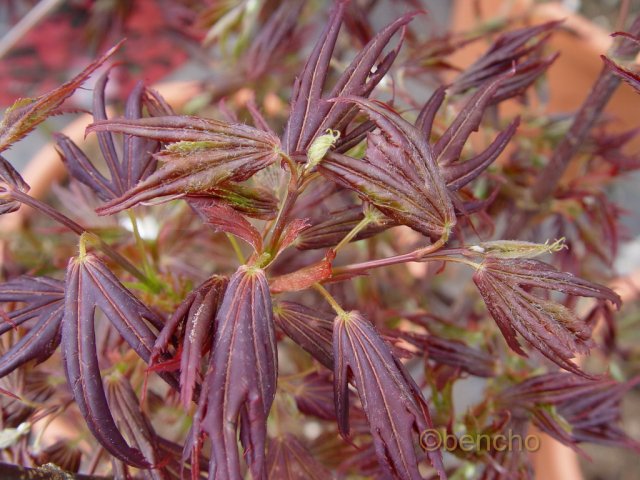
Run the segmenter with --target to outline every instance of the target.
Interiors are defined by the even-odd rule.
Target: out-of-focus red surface
[[[119,97],[124,97],[141,75],[146,82],[153,83],[172,71],[187,59],[186,47],[190,43],[199,44],[200,34],[191,28],[193,12],[180,2],[160,0],[115,1],[109,15],[99,12],[98,2],[87,0],[66,2],[56,11],[49,15],[26,35],[0,62],[0,107],[5,107],[22,97],[35,97],[55,88],[91,61],[100,53],[123,38],[128,39],[116,58],[126,68],[119,68],[113,75]]]

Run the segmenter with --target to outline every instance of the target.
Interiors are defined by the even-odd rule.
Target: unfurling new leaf
[[[100,215],[108,215],[134,206],[139,203],[162,198],[175,198],[187,195],[205,195],[230,182],[244,181],[279,158],[279,140],[273,134],[244,125],[195,117],[172,116],[138,119],[107,120],[94,123],[88,127],[87,132],[117,132],[143,137],[171,144],[155,156],[164,163],[160,168],[127,192],[97,210]]]
[[[210,347],[213,337],[216,313],[227,285],[228,279],[222,276],[213,276],[193,290],[178,307],[160,332],[153,349],[151,360],[152,365],[159,359],[162,352],[167,350],[168,346],[182,324],[181,341],[180,370],[180,396],[183,406],[188,407],[193,397],[197,382],[201,376],[200,372],[203,355]]]
[[[475,272],[473,279],[491,315],[498,325],[509,346],[516,352],[526,356],[517,339],[517,333],[543,355],[564,369],[583,376],[587,375],[570,360],[578,354],[589,352],[590,327],[564,305],[533,295],[529,290],[533,287],[559,291],[571,295],[591,297],[612,302],[616,305],[620,304],[620,297],[609,289],[557,270],[550,265],[533,259],[514,259],[494,257],[488,255]]]

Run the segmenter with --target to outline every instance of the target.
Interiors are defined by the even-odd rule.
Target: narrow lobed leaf
[[[330,153],[318,169],[322,174],[344,186],[354,190],[390,218],[428,236],[446,237],[456,222],[453,206],[446,186],[434,161],[428,144],[422,133],[398,115],[378,104],[361,98],[349,97],[337,101],[355,103],[369,114],[382,133],[369,133],[365,158],[361,160],[336,153]]]
[[[415,124],[416,128],[424,134],[425,138],[429,143],[435,118],[435,117],[446,96],[446,86],[439,86],[434,92],[421,110],[416,120]]]
[[[350,96],[367,98],[376,86],[387,73],[395,60],[402,45],[405,26],[420,12],[414,12],[403,15],[385,27],[368,42],[366,46],[362,49],[343,73],[329,94],[327,98],[341,98]],[[322,101],[312,114],[323,119],[312,136],[315,137],[327,129],[333,129],[343,132],[356,114],[358,109],[348,104]],[[397,46],[379,61],[378,59],[393,37],[399,31],[403,32]],[[336,147],[340,147],[343,142],[338,141]]]
[[[498,404],[510,409],[528,412],[532,416],[534,424],[540,429],[583,455],[585,453],[576,446],[580,443],[587,442],[640,450],[640,443],[631,439],[619,426],[621,415],[621,402],[624,394],[639,383],[640,376],[625,382],[619,382],[609,379],[586,379],[562,372],[555,372],[531,377],[502,391],[498,397]]]
[[[55,133],[54,137],[60,156],[71,176],[82,183],[90,187],[102,201],[108,201],[118,196],[118,192],[107,178],[102,175],[85,154],[74,142],[62,133]]]
[[[160,145],[157,141],[126,134],[123,137],[123,152],[121,162],[118,164],[122,181],[122,190],[118,193],[121,195],[151,174],[155,170],[157,162],[153,154],[157,151]],[[143,112],[143,105],[149,104],[147,90],[142,82],[138,82],[128,97],[125,107],[125,119],[137,119],[142,118]],[[170,108],[169,111],[161,111],[165,115],[172,114]],[[112,179],[115,173],[116,172],[112,172]]]
[[[259,31],[252,43],[244,59],[244,62],[250,78],[258,78],[265,73],[270,65],[279,58],[279,54],[285,47],[299,21],[300,14],[305,3],[303,0],[284,0],[272,14]]]
[[[585,280],[570,273],[559,271],[553,266],[539,260],[522,258],[518,259],[502,259],[490,256],[486,258],[483,264],[484,268],[493,275],[506,281],[516,282],[520,285],[555,290],[571,295],[596,298],[600,300],[607,300],[619,308],[622,302],[620,296],[607,287]]]
[[[61,340],[61,331],[60,326],[62,321],[63,311],[63,307],[62,302],[54,309],[49,316],[42,316],[35,325],[0,357],[0,377],[7,375],[19,367],[32,360],[36,360],[39,363],[49,358],[57,348]]]
[[[88,126],[86,132],[88,134],[94,132],[117,132],[152,139],[166,143],[191,142],[193,143],[174,146],[174,151],[187,153],[191,150],[196,150],[200,147],[211,146],[206,144],[198,146],[198,142],[223,142],[233,139],[236,145],[251,147],[266,145],[277,146],[279,142],[272,134],[243,124],[231,123],[194,116],[179,116],[173,115],[134,119],[124,118],[98,121]]]
[[[123,431],[129,441],[144,457],[149,465],[158,465],[161,459],[157,436],[149,420],[140,408],[140,402],[129,381],[123,374],[116,370],[107,376],[104,381],[106,386],[106,395],[110,409],[120,430]],[[152,480],[165,480],[169,478],[160,469],[149,472]]]
[[[482,118],[487,107],[489,106],[493,96],[501,85],[515,74],[515,70],[511,70],[495,78],[489,80],[481,85],[476,93],[470,97],[452,123],[433,146],[433,157],[435,162],[441,167],[450,165],[459,159],[463,148],[471,134],[478,130]]]
[[[375,449],[380,464],[390,476],[408,479],[421,479],[415,448],[415,436],[433,427],[426,402],[417,386],[405,370],[403,365],[394,357],[389,346],[384,342],[370,323],[356,311],[335,317],[333,339],[335,364],[334,373],[334,397],[340,433],[345,437],[349,436],[348,397],[348,383],[351,376],[369,423]],[[428,456],[441,479],[446,478],[440,451],[429,451]]]
[[[280,301],[274,307],[274,311],[276,324],[297,344],[317,360],[329,369],[333,369],[333,349],[332,344],[333,314],[312,309],[297,303],[286,301]]]
[[[117,155],[115,142],[111,132],[97,132],[99,147],[109,172],[109,179],[102,175],[94,165],[72,141],[62,134],[54,134],[61,157],[73,177],[88,186],[104,201],[110,201],[120,196],[154,171],[157,163],[154,154],[160,146],[159,142],[124,134],[123,139],[123,146],[121,158]],[[125,109],[125,119],[140,119],[143,114],[143,107],[146,106],[149,114],[165,116],[174,113],[159,94],[145,87],[139,81],[127,98]],[[93,110],[94,121],[106,120],[105,93],[110,71],[106,71],[98,80],[94,89]]]
[[[514,30],[499,35],[487,51],[455,80],[452,86],[452,92],[457,93],[466,91],[471,88],[478,87],[489,79],[512,69],[515,62],[517,71],[527,74],[532,71],[528,68],[521,68],[530,59],[537,60],[547,40],[553,31],[561,25],[562,21],[552,21],[546,23]],[[518,75],[512,77],[512,81],[519,81]],[[543,72],[546,67],[537,72],[536,76]],[[536,77],[527,79],[530,84]]]
[[[25,303],[23,307],[17,308],[3,316],[2,323],[0,323],[0,335],[31,319],[49,317],[57,310],[58,306],[64,299],[64,282],[48,277],[36,277],[24,275],[0,284],[0,302],[16,302]]]
[[[216,314],[228,282],[226,277],[216,275],[207,280],[191,292],[178,307],[159,335],[154,346],[152,357],[152,362],[159,357],[161,352],[166,349],[180,323],[184,323],[180,363],[180,397],[184,407],[188,408],[194,395],[199,377],[203,355],[210,346],[213,339]]]
[[[480,377],[493,377],[495,374],[495,360],[488,352],[473,348],[460,340],[455,340],[431,334],[425,335],[409,332],[403,332],[399,335],[405,340],[423,350],[425,359],[430,360],[438,364],[451,366],[462,370],[472,375]]]
[[[0,377],[3,377],[31,360],[41,362],[49,358],[58,347],[61,337],[60,325],[62,320],[64,304],[64,291],[62,282],[46,277],[36,277],[22,276],[0,285],[0,302],[17,302],[26,303],[24,307],[9,312],[0,327],[0,334],[4,333],[29,320],[35,319],[35,324],[14,344],[4,352],[0,358]]]
[[[211,453],[209,476],[211,480],[218,478],[242,479],[242,472],[238,450],[238,428],[245,459],[253,478],[263,478],[265,471],[266,421],[275,395],[277,375],[277,356],[272,307],[267,280],[263,271],[254,267],[241,266],[231,278],[216,317],[216,328],[210,362],[192,432],[193,453],[198,453],[200,432],[206,432],[211,439]]]
[[[342,0],[336,2],[326,27],[315,46],[300,76],[296,81],[292,98],[291,112],[283,138],[284,148],[289,154],[304,153],[316,137],[320,136],[328,129],[336,130],[344,134],[348,125],[358,111],[351,105],[343,103],[329,103],[322,97],[331,59],[345,11],[346,1]],[[353,60],[337,81],[327,98],[352,96],[367,97],[388,71],[397,56],[402,40],[396,48],[378,61],[380,56],[395,34],[414,18],[418,13],[408,13],[388,25],[369,41]]]
[[[146,468],[150,466],[142,453],[137,449],[129,446],[118,429],[109,408],[104,391],[96,349],[94,317],[96,308],[100,309],[126,342],[146,363],[150,363],[152,350],[156,337],[146,322],[157,325],[162,323],[157,316],[128,291],[94,254],[86,254],[80,258],[73,258],[69,261],[65,282],[65,306],[62,327],[62,352],[67,379],[78,407],[95,438],[111,453],[117,458],[130,465]],[[172,387],[177,388],[178,382],[172,374],[160,374]]]
[[[331,58],[341,25],[346,4],[345,0],[340,0],[334,4],[328,21],[304,67],[300,76],[296,79],[291,98],[291,111],[283,138],[284,149],[288,154],[304,151],[306,146],[301,140],[305,133],[308,138],[307,143],[311,142],[313,138],[306,130],[312,130],[305,125],[314,105],[321,97]]]
[[[167,117],[155,117],[133,120],[113,120],[95,123],[88,128],[88,132],[114,131],[172,143],[156,157],[165,162],[159,169],[121,196],[98,209],[100,215],[112,214],[140,203],[162,197],[174,198],[179,196],[204,194],[231,182],[244,181],[279,158],[279,141],[274,135],[245,125],[228,123],[195,117]]]
[[[458,161],[452,164],[441,166],[441,171],[444,179],[449,189],[453,191],[459,190],[480,175],[489,166],[493,163],[504,150],[515,133],[518,127],[520,121],[518,117],[505,129],[498,134],[494,140],[484,151],[470,159],[463,162]]]
[[[84,267],[84,260],[71,259],[68,267],[65,286],[66,291],[65,310],[63,324],[63,346],[62,351],[67,379],[77,405],[94,437],[115,457],[131,465],[143,468],[150,467],[149,463],[138,449],[129,446],[117,427],[105,395],[96,349],[94,314],[96,306],[95,300],[102,296],[95,293],[96,285]]]
[[[586,296],[610,301],[618,306],[621,301],[614,292],[607,288],[576,277],[568,273],[558,271],[548,264],[533,259],[506,259],[487,256],[474,275],[473,279],[491,315],[498,325],[509,346],[517,353],[526,356],[516,337],[518,333],[532,346],[554,363],[567,370],[579,375],[589,377],[570,360],[577,354],[586,354],[589,350],[591,332],[589,326],[563,305],[535,296],[528,291],[527,287],[537,287],[564,292],[570,295]]]
[[[556,53],[543,57],[534,56],[534,57],[518,64],[516,74],[500,86],[491,101],[491,105],[494,106],[508,99],[524,95],[527,90],[544,74],[560,55],[557,51]]]

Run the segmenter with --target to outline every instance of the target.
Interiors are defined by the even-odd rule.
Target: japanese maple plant
[[[69,111],[66,101],[94,72],[92,122],[86,126],[87,138],[97,140],[97,148],[82,148],[60,132],[52,136],[70,179],[48,200],[29,195],[29,186],[5,157],[0,157],[0,214],[31,208],[33,221],[12,233],[2,258],[1,313],[2,458],[5,463],[34,469],[43,464],[96,477],[172,479],[483,478],[530,478],[534,473],[528,451],[483,443],[446,445],[447,454],[424,441],[426,431],[446,437],[526,435],[537,429],[581,453],[585,441],[640,450],[618,425],[622,396],[639,382],[618,342],[616,312],[622,299],[607,286],[618,239],[620,210],[605,193],[616,179],[640,166],[638,159],[622,151],[638,132],[611,133],[601,112],[622,80],[640,89],[640,80],[632,60],[639,49],[640,19],[615,36],[614,45],[581,108],[565,119],[544,116],[544,76],[558,56],[546,46],[562,22],[536,24],[516,29],[496,24],[477,32],[423,36],[429,13],[411,10],[416,2],[397,2],[406,12],[374,33],[368,13],[376,2],[287,0],[198,7],[188,2],[168,2],[196,12],[192,27],[210,33],[190,36],[192,50],[204,43],[227,51],[226,69],[238,77],[221,91],[206,81],[188,116],[175,111],[156,90],[139,82],[129,89],[118,113],[107,113],[107,85],[120,68],[114,61],[128,43],[117,44],[70,81],[37,97],[20,99],[6,110],[0,124],[0,153],[22,140],[51,115]],[[488,37],[492,44],[469,68],[457,71],[447,58],[460,47]],[[46,442],[56,424],[66,424],[65,441]],[[265,99],[280,100],[280,108],[265,109]],[[458,394],[473,400],[461,408]]]

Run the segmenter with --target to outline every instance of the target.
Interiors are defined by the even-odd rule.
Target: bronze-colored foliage
[[[519,354],[526,355],[520,346],[517,337],[517,333],[542,354],[561,367],[579,375],[587,375],[570,360],[575,356],[589,351],[590,328],[570,310],[563,305],[532,294],[528,288],[533,287],[559,291],[571,295],[591,297],[609,301],[619,306],[621,302],[619,296],[606,287],[583,280],[568,273],[560,272],[546,263],[532,259],[505,259],[488,255],[479,266],[473,278],[487,307],[510,347]]]
[[[275,395],[277,376],[277,357],[272,308],[268,285],[264,272],[254,267],[242,266],[230,279],[215,320],[216,328],[210,360],[192,430],[193,452],[199,452],[199,434],[204,431],[211,439],[210,478],[241,479],[242,473],[237,441],[239,428],[241,442],[245,453],[244,458],[254,478],[261,478],[265,470],[266,421]]]
[[[640,168],[633,146],[640,129],[630,126],[616,133],[604,106],[623,80],[638,89],[636,58],[640,45],[640,17],[615,39],[593,88],[575,114],[549,115],[545,77],[558,55],[547,47],[562,22],[534,23],[525,14],[514,31],[506,19],[484,23],[469,31],[452,32],[423,15],[420,0],[224,1],[141,0],[59,6],[54,18],[41,19],[42,37],[27,68],[66,57],[51,31],[53,20],[78,13],[76,31],[92,39],[120,38],[123,32],[147,32],[123,45],[128,58],[140,58],[137,77],[155,79],[189,55],[189,67],[204,73],[186,104],[171,106],[154,89],[134,80],[128,64],[106,69],[95,84],[88,143],[82,149],[63,134],[52,134],[71,181],[53,189],[63,205],[43,199],[37,180],[31,193],[20,172],[0,156],[0,215],[5,213],[0,249],[0,385],[0,470],[50,462],[84,474],[153,480],[251,480],[315,478],[468,478],[533,478],[533,464],[523,451],[444,444],[449,454],[445,471],[442,452],[423,436],[431,428],[458,439],[526,435],[532,425],[581,453],[583,443],[598,443],[640,451],[640,445],[620,428],[622,397],[637,385],[637,325],[633,301],[618,314],[621,298],[608,286],[624,232],[620,221],[630,205],[619,205],[611,194],[622,175]],[[56,89],[53,79],[43,79],[51,92],[10,106],[0,124],[0,153],[54,113],[77,113],[62,103],[115,52],[113,48],[75,77]],[[476,376],[484,384],[473,404],[459,410],[459,380]],[[460,47],[488,39],[490,47],[465,69],[453,55]],[[47,439],[58,418],[69,428],[65,444]],[[6,36],[0,42],[0,73],[7,58],[26,60],[23,52],[5,51]],[[376,33],[379,12],[398,12]],[[114,92],[124,77],[130,90]],[[598,352],[579,364],[574,357]],[[32,468],[19,474],[41,475]]]
[[[64,301],[64,291],[62,282],[46,277],[36,277],[22,276],[0,285],[0,302],[22,302],[26,306],[13,310],[5,315],[5,319],[0,327],[0,335],[30,320],[33,324],[28,332],[0,356],[0,377],[4,376],[27,362],[34,360],[41,362],[49,358],[57,348],[60,342],[60,327],[63,315]]]
[[[342,436],[349,437],[349,420],[348,379],[352,377],[364,411],[369,422],[378,461],[389,474],[409,479],[422,479],[418,469],[418,461],[414,449],[414,437],[433,427],[427,404],[420,391],[403,366],[392,354],[389,346],[383,341],[370,323],[359,312],[350,312],[335,318],[333,336],[335,367],[335,402],[339,428]],[[429,451],[428,456],[440,478],[446,478],[440,452]]]
[[[94,254],[87,254],[69,261],[65,282],[65,305],[62,332],[63,354],[66,374],[76,402],[90,429],[103,446],[117,458],[130,465],[146,468],[151,464],[138,449],[129,446],[116,426],[105,395],[96,348],[94,318],[96,307],[101,311],[135,352],[148,364],[156,337],[147,323],[160,324],[158,317],[146,307],[127,290]],[[171,375],[163,374],[173,385],[177,384]]]
[[[446,185],[434,161],[429,145],[424,137],[416,128],[401,117],[379,104],[354,97],[349,97],[337,100],[337,103],[355,103],[369,115],[382,133],[369,133],[367,137],[367,150],[364,159],[357,159],[338,153],[330,153],[320,167],[321,172],[341,184],[356,191],[386,215],[400,224],[404,224],[426,235],[432,235],[436,237],[447,237],[456,222],[453,208]]]
[[[94,164],[69,138],[62,134],[55,134],[58,148],[62,158],[72,176],[92,189],[101,200],[106,201],[112,200],[122,195],[152,173],[156,167],[156,160],[153,154],[159,147],[159,142],[129,135],[123,135],[123,145],[121,158],[118,157],[114,136],[109,132],[97,133],[99,147],[109,172],[109,178],[105,177]],[[139,82],[128,97],[125,108],[125,119],[141,119],[144,106],[150,115],[167,115],[173,113],[162,97],[154,91],[145,87],[143,83]],[[110,71],[106,71],[98,80],[94,89],[93,106],[93,117],[95,121],[106,120],[105,94]]]
[[[189,194],[205,194],[210,190],[215,190],[226,183],[244,181],[279,158],[279,140],[273,134],[240,124],[231,124],[215,120],[193,117],[172,116],[137,119],[107,120],[96,122],[88,127],[87,132],[118,132],[169,143],[156,157],[164,163],[159,169],[120,196],[101,207],[98,212],[103,215],[115,213],[143,202],[165,197],[177,198]]]

